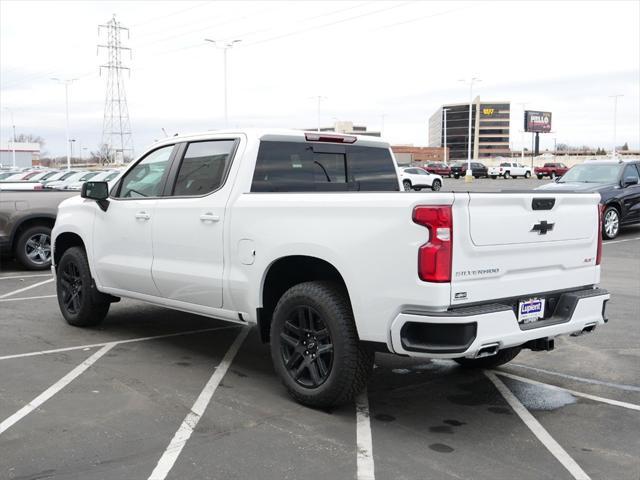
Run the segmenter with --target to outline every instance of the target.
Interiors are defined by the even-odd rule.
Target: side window
[[[121,182],[116,197],[121,198],[135,198],[156,197],[160,195],[163,187],[163,180],[169,164],[169,160],[174,146],[170,145],[151,152],[126,173]]]
[[[187,148],[179,168],[173,191],[173,196],[198,196],[205,195],[221,187],[227,174],[235,144],[235,140],[215,140],[190,143]]]
[[[303,142],[271,141],[261,141],[251,189],[252,192],[299,192],[328,191],[398,191],[399,187],[396,168],[388,148],[350,145],[332,145]],[[416,174],[415,169],[403,170],[408,174]]]
[[[640,182],[640,178],[638,172],[638,170],[633,166],[635,165],[627,165],[624,170],[623,175],[623,180],[625,180],[628,178],[634,178],[638,180],[638,182]]]

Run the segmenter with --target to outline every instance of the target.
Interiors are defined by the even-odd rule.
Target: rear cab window
[[[316,192],[339,191],[400,191],[396,168],[389,149],[385,147],[361,146],[317,142],[264,140],[260,144],[251,190],[253,192]]]

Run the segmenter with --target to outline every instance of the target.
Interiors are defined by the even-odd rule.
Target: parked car
[[[77,174],[79,172],[76,170],[63,170],[58,172],[44,180],[41,182],[46,186],[53,182],[63,181],[67,179],[73,175]]]
[[[546,163],[541,167],[535,167],[534,172],[538,179],[541,179],[547,176],[554,180],[557,177],[562,176],[570,169],[562,163]]]
[[[51,265],[51,230],[54,224],[59,203],[73,195],[77,195],[77,192],[71,193],[51,191],[3,191],[0,204],[0,256],[13,256],[26,268],[32,270],[42,270],[49,269]]]
[[[48,189],[65,189],[66,186],[70,184],[80,182],[84,182],[90,179],[99,173],[99,171],[79,171],[74,174],[64,177],[59,180],[47,182],[44,186]]]
[[[44,188],[42,183],[34,181],[0,181],[0,190],[41,190]]]
[[[26,181],[30,179],[40,173],[41,172],[37,170],[33,170],[31,171],[26,171],[16,172],[12,175],[5,178],[4,181],[16,182],[17,181]]]
[[[100,172],[91,178],[92,181],[101,181],[110,182],[118,176],[121,172],[118,170],[109,170]],[[73,183],[68,183],[62,186],[61,189],[66,190],[75,190],[80,191],[85,181],[81,180]]]
[[[427,172],[439,175],[443,177],[445,176],[449,178],[451,177],[451,170],[450,166],[442,162],[432,162],[427,164],[424,168]]]
[[[640,161],[608,161],[603,160],[587,162],[574,166],[555,182],[539,187],[535,190],[558,191],[596,192],[600,194],[603,213],[602,237],[606,239],[614,239],[622,227],[640,223]]]
[[[599,280],[602,243],[598,241],[598,195],[554,192],[555,205],[549,202],[550,192],[511,192],[504,194],[438,192],[401,194],[398,170],[388,143],[372,137],[280,130],[219,131],[162,139],[129,166],[111,190],[106,182],[85,182],[81,195],[61,202],[53,232],[53,258],[59,309],[69,324],[81,327],[99,324],[108,313],[110,302],[125,297],[247,325],[255,323],[262,340],[269,343],[274,367],[292,398],[311,407],[328,407],[351,401],[365,386],[373,370],[374,351],[421,358],[451,358],[466,367],[491,368],[511,360],[523,349],[552,350],[555,336],[590,331],[604,323],[608,292],[595,286]]]
[[[488,168],[488,175],[493,179],[500,177],[506,178],[504,179],[521,177],[530,178],[532,173],[531,171],[531,167],[515,162],[503,162],[498,166],[492,166]]]
[[[479,162],[471,162],[472,174],[474,178],[488,178],[488,171],[487,167],[483,164]],[[467,162],[455,162],[451,167],[451,173],[456,179],[462,177],[466,175],[467,166]]]
[[[46,170],[41,172],[40,172],[29,178],[29,180],[34,181],[38,181],[42,183],[46,181],[51,178],[59,172],[58,170]]]
[[[17,173],[19,173],[20,172],[12,171],[3,171],[1,172],[0,173],[0,181],[2,181],[8,179],[8,178],[13,176]]]
[[[404,191],[419,190],[423,188],[431,188],[431,190],[436,191],[440,190],[442,186],[442,176],[430,173],[420,167],[401,168],[400,175]]]

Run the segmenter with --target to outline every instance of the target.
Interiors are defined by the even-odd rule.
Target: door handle
[[[147,220],[148,220],[152,217],[149,214],[144,211],[140,211],[142,212],[138,212],[135,216],[136,219]]]
[[[220,217],[210,212],[207,212],[207,213],[200,215],[200,220],[204,222],[210,221],[211,222],[218,222],[220,219]]]

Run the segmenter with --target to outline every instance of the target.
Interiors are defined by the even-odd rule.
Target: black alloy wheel
[[[318,311],[312,307],[302,305],[293,309],[284,325],[283,330],[280,334],[280,350],[287,372],[296,383],[306,388],[316,388],[322,385],[330,375],[333,364],[333,345],[329,331],[324,321]]]
[[[84,249],[80,247],[71,247],[63,253],[56,269],[56,286],[59,308],[66,321],[71,325],[81,327],[94,326],[100,323],[106,316],[110,306],[110,299],[98,292],[95,288]]]
[[[74,315],[78,314],[82,305],[83,298],[86,293],[83,284],[79,268],[73,261],[70,261],[65,264],[64,268],[60,273],[59,279],[61,292],[61,300],[65,308],[70,314]]]

